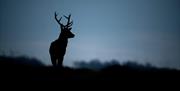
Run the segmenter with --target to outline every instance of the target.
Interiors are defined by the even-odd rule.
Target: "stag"
[[[51,61],[54,67],[55,66],[60,66],[62,67],[64,56],[66,52],[66,48],[68,43],[68,39],[70,38],[74,38],[75,35],[71,32],[72,27],[71,27],[73,23],[74,22],[70,20],[71,16],[71,13],[69,16],[65,16],[65,15],[63,16],[67,19],[67,23],[65,26],[64,24],[60,22],[62,18],[62,16],[59,20],[57,17],[57,13],[55,11],[55,19],[60,26],[61,30],[60,35],[59,33],[59,38],[52,42],[50,46],[49,51],[51,59]]]

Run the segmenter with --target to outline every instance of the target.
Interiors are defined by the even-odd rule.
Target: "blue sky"
[[[180,11],[179,13],[180,5],[180,0],[0,0],[0,54],[23,55],[27,55],[31,57],[35,57],[41,59],[45,64],[50,65],[50,59],[48,51],[51,42],[58,38],[60,31],[59,26],[54,18],[54,12],[57,11],[60,16],[65,15],[72,14],[72,18],[74,22],[72,32],[76,35],[74,39],[70,39],[69,42],[65,58],[64,65],[71,66],[75,60],[84,60],[88,61],[92,59],[99,59],[103,61],[114,59],[116,59],[122,62],[129,60],[133,60],[139,62],[144,63],[148,62],[158,66],[180,68]]]

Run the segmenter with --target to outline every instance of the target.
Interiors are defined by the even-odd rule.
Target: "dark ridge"
[[[129,80],[134,81],[141,81],[139,80],[148,81],[179,81],[180,79],[180,72],[179,70],[164,68],[157,68],[147,65],[149,66],[138,65],[135,63],[129,63],[121,65],[114,61],[113,63],[109,63],[110,65],[107,63],[102,64],[107,66],[101,67],[99,68],[102,68],[98,70],[94,70],[86,68],[77,68],[61,67],[45,66],[38,60],[33,58],[23,57],[6,57],[0,56],[0,73],[1,75],[0,80],[3,81],[26,81],[24,82],[31,81],[57,81],[62,82],[60,81],[77,80],[86,80],[93,81],[91,80],[102,81],[112,81],[110,80],[117,81],[125,81]],[[102,65],[101,63],[95,62],[97,63]]]

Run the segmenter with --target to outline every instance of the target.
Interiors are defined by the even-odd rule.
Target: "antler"
[[[71,27],[73,23],[73,21],[70,21],[71,15],[71,13],[68,17],[64,15],[65,18],[69,20],[68,21],[66,25],[66,27]]]
[[[59,23],[57,24],[62,25],[60,21],[61,21],[62,17],[59,19],[57,19],[57,13],[55,11],[55,20]]]
[[[60,22],[62,18],[62,17],[59,19],[57,19],[57,13],[55,11],[55,19],[61,27],[62,30],[64,30],[64,28],[70,29],[71,31],[71,27],[73,23],[73,21],[70,21],[71,15],[71,13],[68,17],[64,15],[64,17],[68,20],[66,25],[64,25]]]

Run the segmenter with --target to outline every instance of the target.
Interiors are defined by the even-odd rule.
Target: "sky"
[[[102,61],[108,61],[114,59],[119,60],[119,62],[124,62],[129,60],[138,62],[143,63],[147,62],[160,67],[165,67],[180,68],[180,1],[178,0],[0,0],[0,54],[13,55],[15,56],[20,55],[26,55],[31,57],[35,57],[39,59],[44,63],[48,65],[52,65],[51,64],[49,53],[49,49],[50,43],[58,38],[60,32],[60,28],[54,18],[54,12],[56,11],[59,16],[67,15],[71,13],[73,21],[72,31],[75,35],[75,38],[69,40],[66,54],[64,60],[64,65],[68,66],[72,66],[75,61],[82,60],[88,61],[94,59],[98,59]],[[65,18],[61,21],[65,23]]]

